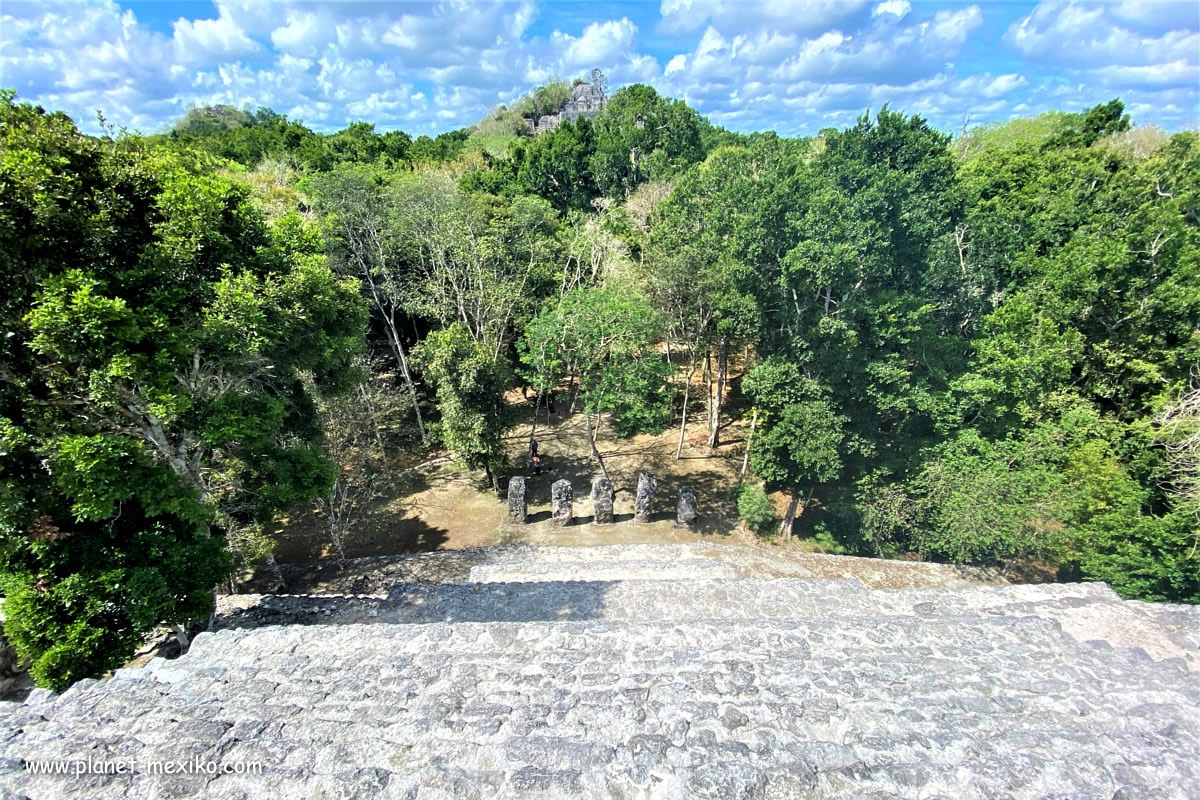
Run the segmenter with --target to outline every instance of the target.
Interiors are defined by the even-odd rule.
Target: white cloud
[[[1183,25],[1176,27],[1174,14],[1153,14],[1133,11],[1133,6],[1084,5],[1079,3],[1042,2],[1029,15],[1014,23],[1007,33],[1006,39],[1025,57],[1044,63],[1071,68],[1086,68],[1112,66],[1142,66],[1184,59],[1195,65],[1200,48],[1200,38],[1194,4],[1190,27]],[[1141,13],[1134,21],[1154,20],[1161,24],[1157,30],[1135,29],[1126,25],[1134,13]],[[1147,8],[1155,4],[1143,3]]]
[[[1106,2],[1045,2],[1025,13],[1007,32],[995,28],[991,6],[943,5],[942,10],[905,0],[661,0],[660,19],[646,18],[644,6],[623,6],[628,16],[605,14],[603,7],[537,5],[533,0],[431,0],[415,3],[213,0],[213,12],[152,29],[117,0],[59,0],[37,4],[6,0],[0,10],[0,84],[15,86],[22,96],[71,113],[89,130],[97,107],[118,124],[156,131],[193,103],[265,104],[325,131],[358,118],[420,134],[468,124],[539,83],[603,68],[613,86],[646,81],[668,95],[684,98],[719,124],[748,129],[775,127],[788,134],[846,122],[886,102],[954,128],[966,112],[978,121],[1053,108],[1081,108],[1117,95],[1169,127],[1196,120],[1200,41],[1194,4],[1129,0]],[[969,62],[1005,48],[1001,70]]]
[[[838,26],[862,15],[868,6],[867,0],[662,0],[660,8],[662,29],[672,33],[697,31],[709,24],[728,34],[765,30],[794,33],[815,32]]]
[[[286,18],[287,24],[273,30],[269,36],[277,51],[291,55],[312,56],[318,54],[323,47],[337,38],[338,30],[336,26],[331,26],[312,12],[300,10],[288,10]]]
[[[551,37],[551,44],[560,50],[562,64],[580,68],[590,65],[608,64],[631,48],[637,28],[626,16],[618,20],[590,23],[579,37],[574,37],[555,30]]]
[[[230,60],[251,54],[259,50],[260,46],[250,38],[231,17],[222,14],[216,19],[204,19],[192,21],[184,18],[177,19],[173,24],[174,42],[177,57],[182,63],[198,64],[216,60]]]
[[[886,0],[876,6],[873,12],[874,17],[886,14],[901,18],[907,15],[911,10],[911,4],[906,0]]]

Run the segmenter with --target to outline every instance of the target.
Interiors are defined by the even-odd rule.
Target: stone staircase
[[[0,798],[375,798],[593,797],[644,798],[1200,798],[1200,610],[1122,601],[1104,585],[985,585],[985,575],[931,565],[791,554],[772,549],[694,544],[580,548],[505,548],[474,553],[457,582],[422,582],[421,567],[398,568],[407,579],[370,595],[224,597],[218,632],[198,636],[186,656],[78,684],[60,696],[38,691],[26,703],[0,706]],[[104,764],[132,758],[135,774],[29,775],[25,763],[64,760]],[[262,774],[151,773],[151,764],[194,761],[224,768],[261,763]]]

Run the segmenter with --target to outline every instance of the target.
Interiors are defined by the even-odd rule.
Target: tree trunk
[[[416,390],[407,365],[407,361],[402,344],[397,337],[395,342],[396,350],[401,368],[402,374],[408,388],[415,413],[420,436],[423,444],[428,442],[420,410]]]
[[[591,413],[586,413],[587,435],[593,457],[595,459],[606,479],[609,478],[605,465],[596,446],[592,432],[591,419]]]
[[[792,537],[793,527],[796,516],[796,510],[799,504],[799,494],[793,491],[783,520],[779,530],[779,537],[781,541],[789,541]]]
[[[666,356],[666,361],[669,368],[667,383],[669,389],[673,391],[676,372],[673,368],[671,344],[669,335],[665,340]],[[669,406],[669,418],[668,425],[672,420],[670,414],[673,413],[673,408]]]
[[[756,427],[758,412],[756,407],[753,411],[751,425],[746,440],[743,462],[741,469],[740,477],[744,479],[747,472],[751,441]]]
[[[494,491],[499,495],[499,489],[498,478],[491,469],[490,466],[485,464],[485,474]]]
[[[538,412],[540,409],[543,398],[543,394],[539,393],[535,407],[530,435],[530,445],[535,440],[535,436],[537,425]]]
[[[705,357],[704,375],[706,386],[706,409],[707,421],[710,437],[713,429],[713,378],[711,358],[711,350],[706,346]]]
[[[341,531],[341,527],[337,522],[333,522],[329,527],[331,541],[335,548],[336,558],[339,570],[343,570],[346,561],[343,538],[343,531]]]
[[[676,455],[676,460],[680,459],[685,438],[685,434],[688,412],[688,402],[689,398],[690,382],[694,372],[694,363],[688,373],[685,382],[683,401],[681,412],[681,423]]]
[[[715,449],[719,447],[719,433],[720,429],[722,400],[726,375],[727,355],[727,340],[722,338],[719,345],[716,387],[716,394],[713,406],[712,422],[709,441],[709,449]]]
[[[279,566],[275,558],[273,553],[269,553],[266,559],[266,566],[275,579],[276,583],[275,591],[279,591],[287,587]]]
[[[580,388],[580,384],[575,381],[575,375],[573,371],[569,374],[568,383],[572,388],[572,394],[568,412],[569,415],[574,413]]]
[[[183,627],[177,624],[173,624],[171,627],[180,645],[181,651],[186,652],[190,646],[190,640],[186,632]]]
[[[407,361],[395,321],[395,306],[394,301],[385,306],[385,300],[381,296],[369,270],[364,270],[364,276],[367,280],[376,307],[385,324],[389,346],[400,368],[411,397],[422,442],[426,443],[427,439],[414,384],[407,366]],[[413,322],[415,331],[415,319]]]

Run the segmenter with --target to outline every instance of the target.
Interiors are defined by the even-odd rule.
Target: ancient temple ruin
[[[0,797],[83,798],[201,797],[222,800],[282,798],[847,798],[1200,798],[1200,612],[1196,608],[1123,601],[1103,584],[981,585],[968,568],[800,553],[789,549],[694,543],[587,547],[499,547],[394,557],[405,581],[371,595],[229,596],[218,615],[217,632],[199,634],[183,657],[118,671],[110,681],[81,681],[60,696],[39,689],[24,703],[0,703]],[[35,774],[25,766],[63,763],[91,771]],[[203,764],[206,771],[154,773],[160,763]],[[134,765],[133,771],[102,771],[117,763]]]
[[[576,83],[572,88],[571,96],[564,107],[558,114],[544,115],[538,119],[526,119],[533,133],[537,135],[552,130],[564,121],[575,121],[582,117],[590,119],[594,119],[607,103],[603,87],[596,83]]]

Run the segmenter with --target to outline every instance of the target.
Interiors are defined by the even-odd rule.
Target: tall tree
[[[0,449],[0,566],[6,594],[6,629],[42,684],[61,688],[77,678],[97,675],[129,658],[141,636],[160,623],[177,624],[209,613],[212,588],[229,570],[228,554],[213,519],[261,520],[325,490],[332,468],[320,453],[312,402],[299,377],[309,373],[321,392],[343,388],[365,319],[355,284],[334,276],[297,219],[282,219],[272,230],[247,201],[247,190],[223,177],[192,174],[170,155],[146,152],[136,140],[98,141],[84,138],[64,115],[48,115],[5,94],[0,111],[7,155],[0,164],[1,253],[4,284],[13,287],[3,306],[4,341],[0,410],[6,446]]]
[[[499,491],[498,472],[504,468],[507,460],[503,439],[508,420],[505,411],[503,376],[488,347],[473,338],[463,324],[455,322],[448,327],[430,334],[415,351],[415,356],[436,387],[442,437],[447,448],[469,468],[483,469],[494,490]]]
[[[595,152],[591,160],[591,170],[596,184],[605,196],[622,198],[639,184],[649,179],[662,179],[677,174],[703,158],[699,115],[683,102],[664,98],[649,86],[639,84],[624,87],[615,93],[597,117]]]
[[[754,401],[760,427],[750,444],[750,463],[755,473],[773,490],[782,490],[790,494],[789,504],[779,530],[780,539],[786,540],[792,537],[793,527],[803,490],[808,489],[805,511],[818,485],[834,480],[842,469],[846,418],[835,414],[829,401],[820,397],[820,387],[813,381],[802,376],[794,365],[778,359],[770,359],[757,366],[747,377],[746,389]]]
[[[355,276],[360,280],[405,384],[422,440],[427,439],[416,386],[410,370],[401,327],[404,323],[404,306],[408,298],[403,289],[410,278],[398,252],[395,206],[387,179],[373,168],[354,165],[341,168],[311,180],[311,186],[317,198],[319,208],[329,215],[333,256],[344,272]]]
[[[577,392],[586,413],[589,445],[597,465],[607,474],[596,440],[604,411],[616,415],[618,430],[627,433],[653,428],[663,423],[666,409],[662,391],[668,367],[653,346],[661,335],[661,320],[638,293],[625,287],[579,288],[565,295],[558,307],[543,311],[528,324],[520,349],[528,371],[540,387],[554,386],[566,375],[578,378]]]

